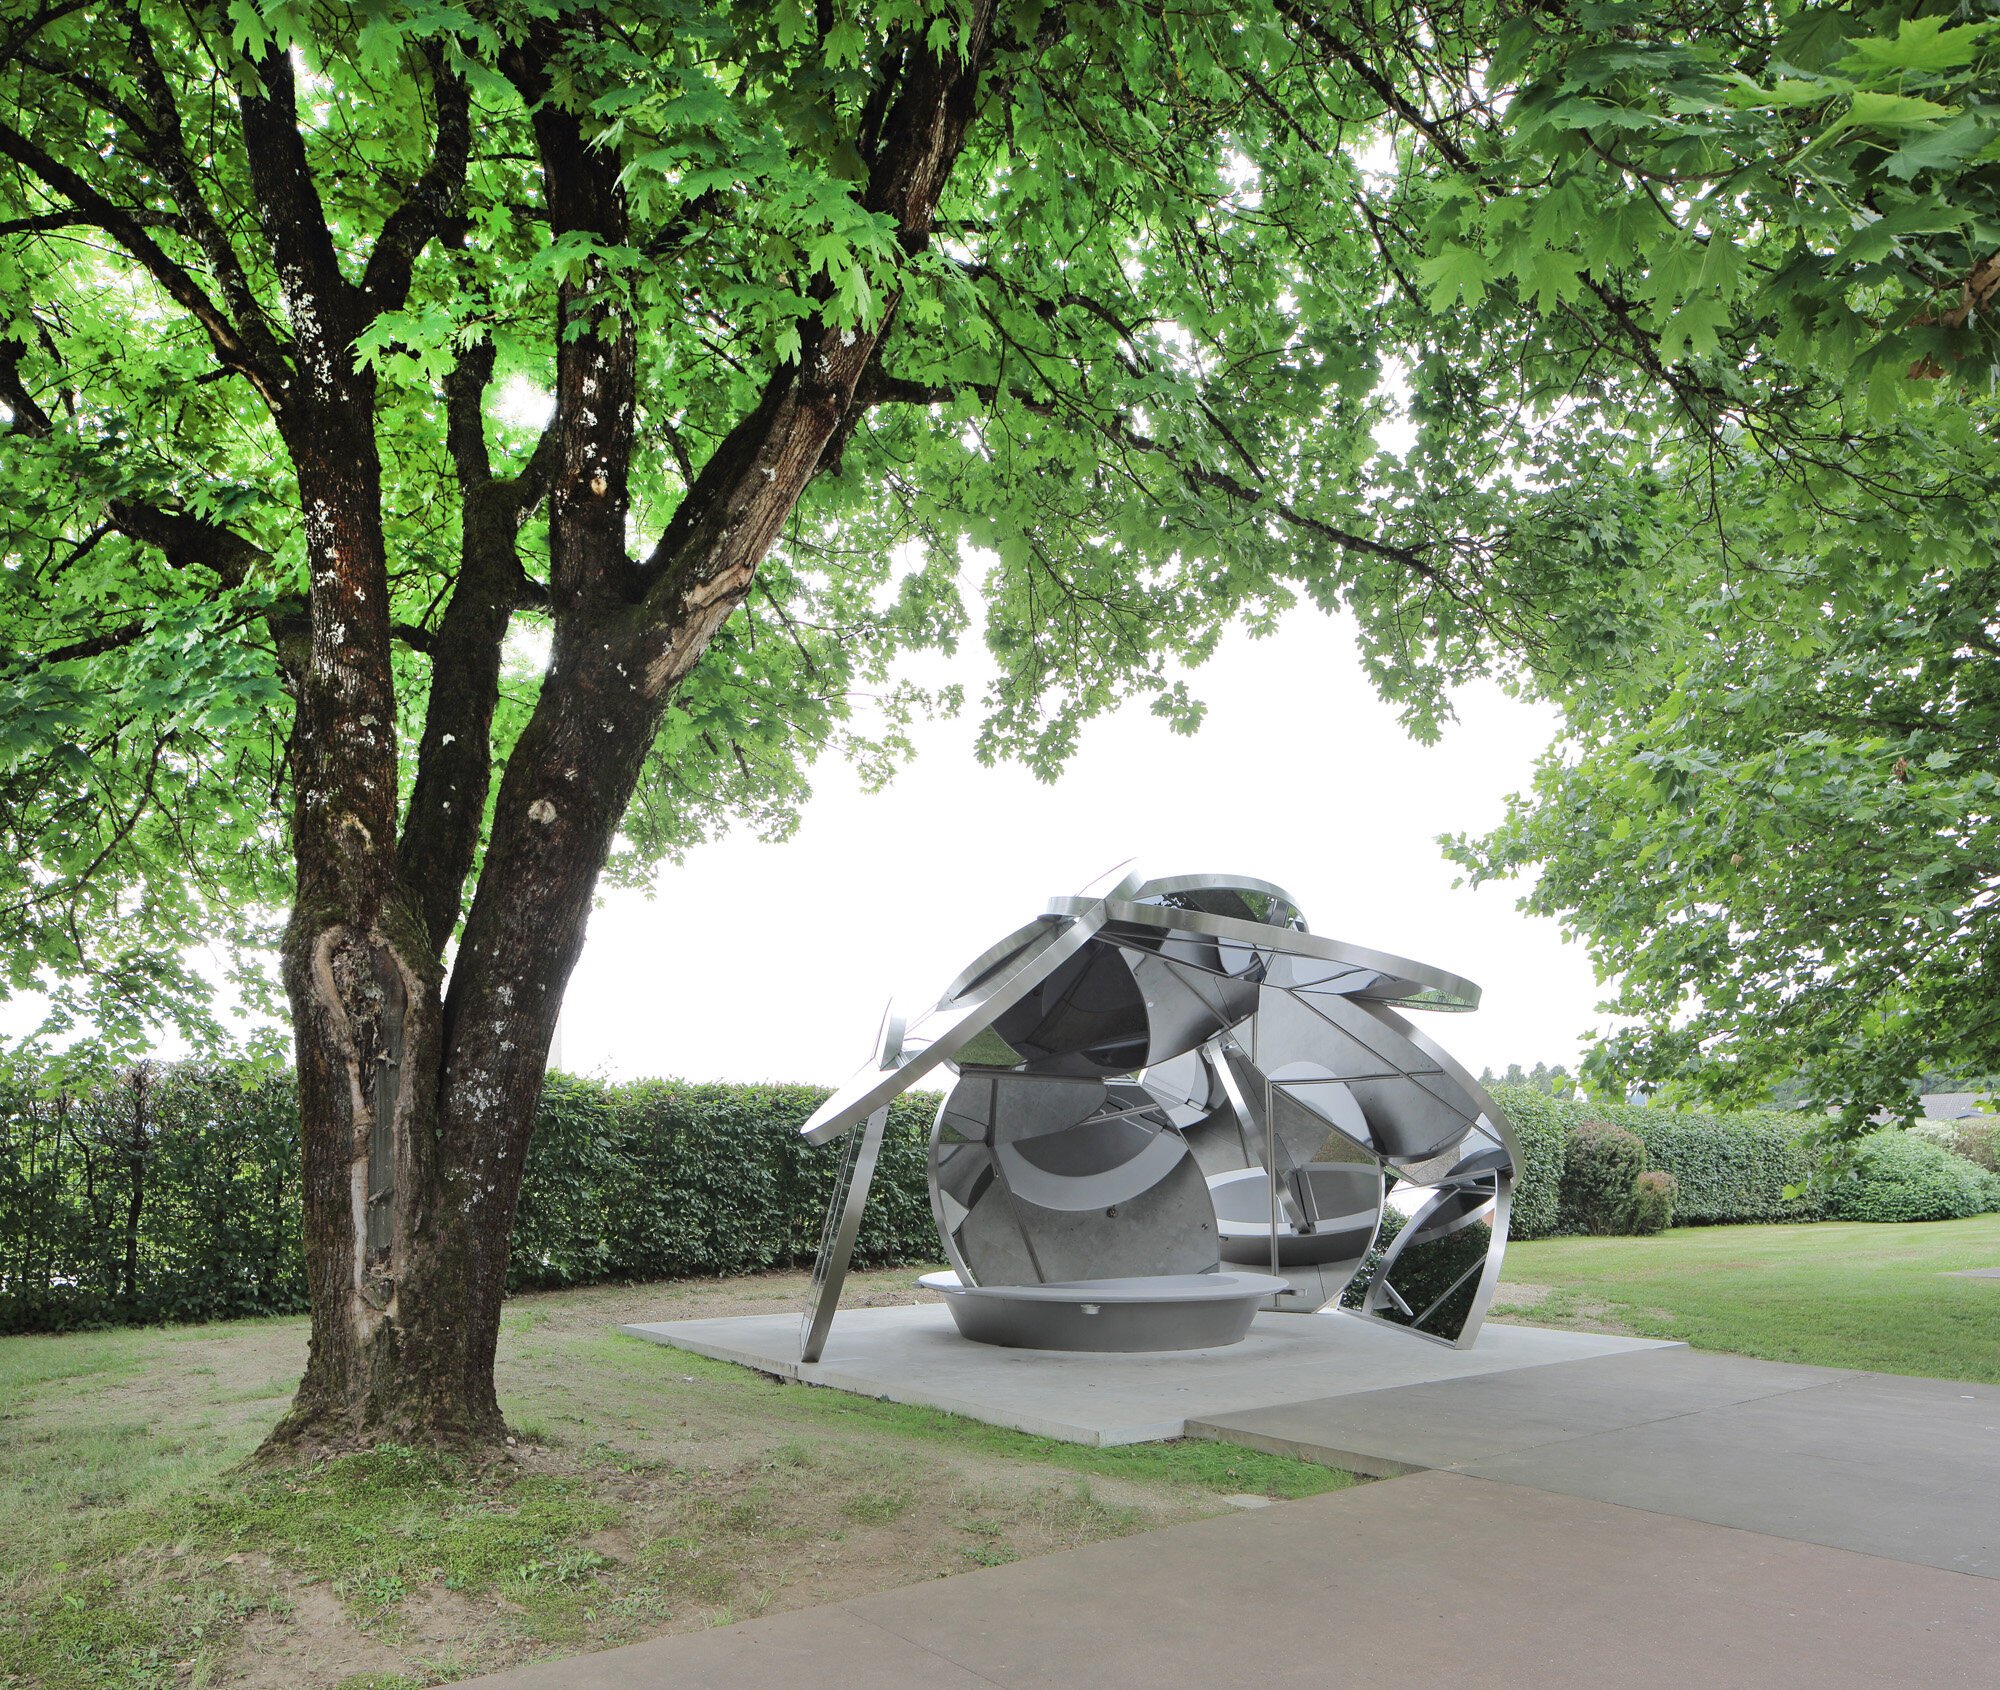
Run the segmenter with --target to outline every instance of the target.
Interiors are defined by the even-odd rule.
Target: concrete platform
[[[1015,1350],[966,1341],[941,1305],[845,1310],[837,1316],[821,1363],[800,1365],[798,1316],[770,1315],[623,1326],[629,1335],[806,1382],[893,1401],[935,1407],[1029,1433],[1096,1446],[1182,1437],[1191,1422],[1273,1405],[1411,1387],[1608,1356],[1681,1348],[1656,1341],[1488,1324],[1470,1351],[1451,1350],[1349,1315],[1258,1314],[1245,1341],[1223,1348],[1133,1355]],[[1379,1475],[1405,1471],[1407,1464],[1345,1451],[1335,1464]]]
[[[2000,1580],[2000,1387],[1779,1364],[1677,1348],[1580,1360],[1558,1365],[1191,1418],[1190,1432],[1348,1466],[1445,1468],[1513,1484]]]
[[[872,1596],[475,1679],[481,1690],[991,1690],[1148,1690],[1184,1686],[1320,1690],[1330,1682],[1379,1690],[1648,1690],[1685,1684],[1727,1690],[1986,1690],[1994,1683],[2000,1583],[1455,1473],[1428,1473],[1158,1531]]]

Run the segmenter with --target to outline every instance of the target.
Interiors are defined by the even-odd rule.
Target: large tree
[[[4,0],[0,389],[7,405],[3,876],[15,979],[128,1034],[189,1000],[184,948],[289,902],[280,948],[304,1112],[312,1358],[278,1441],[491,1440],[502,1430],[491,1381],[507,1238],[550,1035],[601,873],[641,877],[682,842],[747,810],[780,828],[819,747],[893,757],[901,693],[872,724],[853,707],[901,648],[956,641],[971,569],[1001,678],[984,702],[983,750],[1055,768],[1091,712],[1138,692],[1186,728],[1200,707],[1170,675],[1238,616],[1264,627],[1299,594],[1356,615],[1366,661],[1425,725],[1495,632],[1560,645],[1562,623],[1531,608],[1576,574],[1578,605],[1618,571],[1568,506],[1436,453],[1376,462],[1382,343],[1423,306],[1408,284],[1421,245],[1395,194],[1355,156],[1389,135],[1422,154],[1481,113],[1476,64],[1421,9],[913,0],[762,7],[711,0],[588,0],[562,7]]]
[[[1592,662],[1534,662],[1526,681],[1563,708],[1564,734],[1500,830],[1453,847],[1477,877],[1537,873],[1526,908],[1558,916],[1590,945],[1620,1018],[1587,1065],[1597,1082],[1753,1101],[1780,1080],[1844,1111],[1834,1131],[1852,1137],[1881,1109],[1909,1116],[1923,1071],[2000,1069],[1996,720],[2000,722],[2000,461],[1993,373],[2000,364],[2000,25],[1988,5],[1774,3],[1758,7],[1589,5],[1525,10],[1498,29],[1492,79],[1505,107],[1456,165],[1430,169],[1427,283],[1486,334],[1488,363],[1528,373],[1515,389],[1539,407],[1534,473],[1569,488],[1607,546],[1639,561]]]

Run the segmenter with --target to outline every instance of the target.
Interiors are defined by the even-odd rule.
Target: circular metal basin
[[[1107,1352],[1169,1351],[1227,1346],[1244,1338],[1259,1304],[1290,1288],[1287,1281],[1264,1274],[1233,1272],[1117,1278],[1030,1285],[968,1286],[952,1271],[924,1274],[919,1285],[943,1294],[960,1333],[973,1341],[1017,1348]]]

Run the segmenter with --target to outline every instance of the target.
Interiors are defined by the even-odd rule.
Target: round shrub
[[[1565,1214],[1592,1235],[1616,1235],[1631,1230],[1635,1182],[1645,1167],[1645,1145],[1636,1133],[1603,1121],[1586,1121],[1572,1131],[1567,1148],[1562,1195]]]
[[[1956,1120],[1915,1121],[1908,1130],[1977,1165],[1989,1173],[2000,1173],[2000,1121],[1991,1116],[1979,1116]]]
[[[1651,1235],[1665,1230],[1671,1223],[1676,1183],[1672,1175],[1662,1170],[1652,1170],[1639,1175],[1633,1185],[1631,1230],[1637,1235]]]
[[[1832,1218],[1851,1221],[1908,1222],[1962,1218],[2000,1208],[2000,1179],[1921,1135],[1890,1128],[1864,1138],[1857,1149],[1854,1177],[1837,1181],[1828,1193],[1827,1209]]]

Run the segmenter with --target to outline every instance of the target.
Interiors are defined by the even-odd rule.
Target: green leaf
[[[1835,97],[1852,92],[1853,84],[1837,78],[1805,80],[1780,78],[1767,87],[1739,73],[1732,73],[1732,86],[1726,97],[1727,104],[1738,109],[1797,109],[1820,105]]]
[[[1456,304],[1462,293],[1467,309],[1476,309],[1482,300],[1492,275],[1491,267],[1483,253],[1472,247],[1452,244],[1443,247],[1437,255],[1418,265],[1418,276],[1425,286],[1428,304],[1433,311],[1441,312]]]
[[[1924,170],[1947,171],[1980,152],[1986,141],[1987,128],[1969,113],[1939,129],[1921,131],[1906,141],[1882,166],[1887,175],[1899,180],[1908,181]]]
[[[1991,22],[1949,28],[1950,14],[1939,16],[1903,19],[1894,38],[1870,37],[1850,41],[1847,66],[1857,66],[1866,71],[1943,71],[1974,62],[1995,26]]]
[[[1854,126],[1884,129],[1908,128],[1956,116],[1961,108],[1940,105],[1916,97],[1868,91],[1862,91],[1855,94],[1840,126]]]

